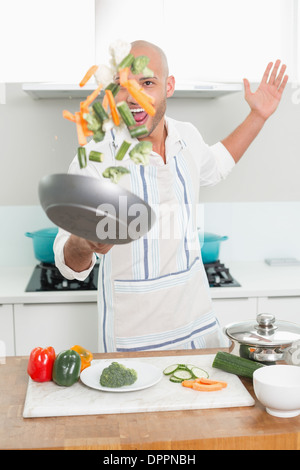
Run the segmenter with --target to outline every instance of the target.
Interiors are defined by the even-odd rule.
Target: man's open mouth
[[[148,115],[144,110],[143,108],[131,108],[131,111],[137,124],[142,125],[145,123],[148,117]]]

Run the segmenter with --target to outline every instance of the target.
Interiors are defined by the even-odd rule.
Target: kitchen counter
[[[45,303],[49,302],[53,303],[70,302],[97,302],[97,296],[96,291],[90,291],[80,290],[76,291],[44,292],[25,292],[26,287],[33,272],[35,266],[30,266],[26,267],[0,267],[0,304],[31,303]]]
[[[220,450],[231,449],[285,449],[300,449],[300,416],[294,418],[282,419],[268,415],[257,400],[254,407],[244,407],[216,409],[101,415],[24,419],[22,416],[28,380],[26,372],[28,357],[8,357],[5,364],[0,365],[0,449],[91,449],[114,450],[185,450],[208,449]],[[144,357],[169,355],[214,354],[217,350],[194,350],[190,351],[157,352],[127,353],[126,357]],[[95,358],[118,358],[125,357],[123,353],[113,353],[109,354],[95,354]],[[243,383],[254,398],[252,380],[243,379]]]
[[[241,287],[211,288],[212,298],[254,297],[275,296],[300,296],[300,265],[290,266],[270,266],[263,262],[229,262],[224,264],[229,268],[231,274],[241,285]]]
[[[300,266],[271,267],[262,262],[229,262],[224,264],[229,268],[231,274],[241,285],[242,287],[210,288],[212,299],[225,298],[234,298],[272,296],[300,296]],[[25,292],[26,287],[35,266],[28,267],[16,267],[0,268],[0,304],[15,303],[78,302],[96,302],[97,298],[97,291],[49,292]]]

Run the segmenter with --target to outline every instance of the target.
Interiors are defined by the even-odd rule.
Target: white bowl
[[[300,367],[292,365],[271,365],[256,370],[253,375],[253,381],[254,391],[257,398],[266,408],[266,411],[273,416],[285,418],[298,416],[300,413]]]

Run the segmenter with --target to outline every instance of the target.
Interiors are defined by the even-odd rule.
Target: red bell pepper
[[[52,372],[55,359],[55,351],[53,347],[49,347],[45,348],[37,347],[31,351],[27,368],[27,372],[31,379],[37,382],[44,382],[52,380]]]

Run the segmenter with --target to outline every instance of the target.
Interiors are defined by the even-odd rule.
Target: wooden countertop
[[[28,357],[8,357],[5,364],[0,364],[0,449],[90,449],[113,450],[192,450],[203,449],[208,450],[242,449],[276,449],[293,450],[300,449],[300,417],[284,419],[269,416],[257,400],[254,407],[242,407],[226,409],[193,410],[106,415],[63,417],[24,419],[22,415],[28,382],[27,367]],[[216,350],[201,350],[131,353],[95,354],[95,358],[145,357],[149,356],[205,354],[215,354]],[[243,379],[243,383],[254,398],[252,380]]]

